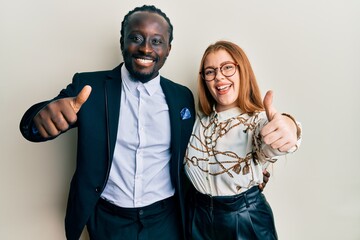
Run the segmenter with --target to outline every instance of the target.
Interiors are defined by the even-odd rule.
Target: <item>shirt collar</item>
[[[160,75],[159,73],[156,77],[145,83],[143,83],[137,80],[131,75],[127,69],[126,68],[124,63],[121,68],[121,76],[123,81],[125,85],[132,93],[136,93],[138,88],[142,88],[146,90],[145,92],[150,96],[151,96],[161,87],[160,84]]]

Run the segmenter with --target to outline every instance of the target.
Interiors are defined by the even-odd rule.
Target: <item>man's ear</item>
[[[169,48],[167,56],[170,54],[171,49],[172,45],[170,44],[169,43],[168,50]]]
[[[120,39],[120,47],[121,51],[123,51],[124,45],[124,41],[122,37]]]

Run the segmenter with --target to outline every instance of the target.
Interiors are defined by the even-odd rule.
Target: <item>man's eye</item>
[[[129,37],[131,41],[136,42],[142,42],[143,38],[140,36],[131,36]]]
[[[154,45],[158,45],[163,43],[162,40],[158,39],[153,39],[152,42]]]

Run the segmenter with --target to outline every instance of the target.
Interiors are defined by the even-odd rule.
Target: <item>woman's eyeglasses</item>
[[[201,72],[200,73],[202,77],[205,81],[213,81],[215,78],[217,74],[217,70],[219,69],[223,76],[228,77],[229,77],[233,76],[236,72],[236,71],[238,64],[231,62],[224,62],[220,67],[216,68],[208,67],[206,68]]]

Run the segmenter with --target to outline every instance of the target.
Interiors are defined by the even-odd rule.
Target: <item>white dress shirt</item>
[[[169,111],[165,96],[160,85],[160,75],[144,84],[137,80],[133,80],[124,65],[121,67],[122,84],[120,110],[117,138],[112,164],[108,181],[101,197],[116,205],[129,208],[146,206],[158,201],[169,197],[173,195],[175,191],[170,178],[170,140],[171,136],[170,125]]]

